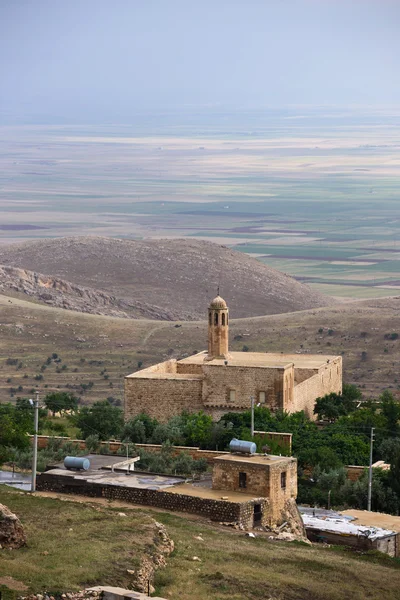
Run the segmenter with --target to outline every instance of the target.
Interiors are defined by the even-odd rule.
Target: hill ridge
[[[286,275],[245,254],[221,245],[206,241],[186,239],[128,240],[95,236],[68,237],[25,242],[0,247],[0,264],[45,274],[49,277],[58,278],[77,286],[97,290],[131,306],[139,305],[144,309],[149,305],[148,315],[155,312],[158,316],[148,317],[178,320],[197,320],[203,318],[208,304],[219,286],[231,310],[232,316],[239,318],[305,310],[334,304],[335,300],[316,291]]]

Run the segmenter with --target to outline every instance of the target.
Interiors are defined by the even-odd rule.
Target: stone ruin
[[[26,535],[22,525],[17,516],[13,513],[4,505],[0,503],[0,548],[17,549],[25,545],[26,545]]]

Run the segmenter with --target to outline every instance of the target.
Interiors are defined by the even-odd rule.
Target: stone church
[[[162,422],[184,411],[198,412],[202,410],[217,420],[226,412],[249,410],[252,396],[256,404],[264,405],[273,411],[282,410],[291,413],[303,410],[310,418],[314,418],[313,411],[316,398],[332,392],[342,392],[342,360],[341,356],[263,353],[259,352],[229,352],[229,310],[223,298],[217,296],[211,303],[208,310],[208,350],[180,360],[172,359],[141,370],[125,377],[125,419],[132,418],[143,411]]]

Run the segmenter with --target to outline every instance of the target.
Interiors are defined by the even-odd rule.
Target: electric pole
[[[251,396],[251,437],[253,440],[254,436],[254,396]]]
[[[372,463],[374,435],[374,429],[375,428],[371,427],[370,446],[369,472],[368,487],[368,499],[367,510],[371,512],[372,485]]]
[[[37,390],[36,394],[36,398],[33,403],[34,407],[34,433],[33,448],[32,471],[32,475],[31,492],[36,492],[36,481],[37,459],[37,455],[38,433],[38,425],[39,403],[39,393]]]

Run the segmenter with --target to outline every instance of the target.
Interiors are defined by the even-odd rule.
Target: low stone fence
[[[268,505],[268,501],[264,498],[248,500],[241,502],[233,502],[187,495],[143,488],[125,487],[109,484],[88,482],[83,479],[76,479],[46,472],[38,475],[36,485],[37,491],[53,491],[59,493],[66,493],[82,495],[89,497],[99,497],[170,510],[202,515],[213,521],[235,523],[246,529],[253,528],[254,505]]]
[[[194,460],[205,459],[210,465],[213,464],[213,459],[218,456],[230,453],[228,452],[220,451],[202,450],[198,447],[173,446],[172,451],[173,455],[176,456],[183,452],[189,454]],[[38,438],[38,448],[42,449],[46,448],[50,439],[62,440],[64,442],[71,442],[79,446],[80,450],[85,451],[86,449],[86,444],[85,440],[75,439],[59,436],[44,436],[40,435]],[[137,443],[133,445],[138,449],[142,449],[150,453],[160,453],[162,449],[162,445],[150,444],[143,444]],[[105,448],[109,448],[111,453],[117,453],[120,448],[124,445],[122,442],[114,441],[100,442],[101,447]],[[33,436],[31,436],[31,443],[33,443]]]
[[[347,478],[352,481],[357,481],[361,476],[369,467],[367,466],[351,465],[346,466]],[[375,468],[386,470],[390,470],[390,465],[382,461],[378,461],[371,465],[373,469],[377,469]]]

